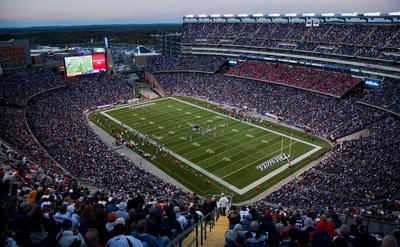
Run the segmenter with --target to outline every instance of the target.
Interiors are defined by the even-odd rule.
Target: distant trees
[[[93,38],[93,42],[103,43],[104,36],[107,36],[110,44],[118,43],[152,45],[156,44],[154,38],[149,35],[154,34],[165,34],[178,32],[182,32],[182,24],[150,24],[148,25],[108,25],[100,26],[96,25],[92,26],[51,27],[20,28],[16,29],[0,29],[0,40],[21,39],[29,39],[31,44],[50,45],[83,44],[90,43]]]

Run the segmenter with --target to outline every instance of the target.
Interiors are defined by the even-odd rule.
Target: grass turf
[[[92,120],[108,132],[120,133],[125,132],[124,139],[135,141],[141,149],[157,158],[151,160],[155,165],[190,189],[201,195],[226,192],[230,194],[234,193],[237,201],[250,199],[307,164],[327,150],[329,146],[325,141],[313,136],[264,121],[253,123],[242,121],[229,116],[236,113],[219,109],[214,105],[188,98],[168,98],[160,100],[151,101],[130,107],[123,107],[105,111],[101,115],[97,113],[90,116]],[[287,160],[276,162],[262,170],[257,169],[258,166],[280,155],[282,152],[291,155],[292,168],[287,169]],[[135,130],[161,145],[168,151],[160,151],[126,130]],[[194,126],[201,128],[194,131]]]

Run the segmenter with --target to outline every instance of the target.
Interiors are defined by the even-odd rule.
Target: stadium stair
[[[203,241],[203,246],[210,247],[223,247],[225,244],[225,239],[224,234],[228,229],[228,220],[226,216],[220,216],[220,217],[210,232],[210,227],[211,226],[207,225],[207,239]],[[183,242],[182,246],[187,246],[188,243],[194,238],[196,233],[192,232]],[[199,246],[201,246],[200,243],[200,238],[199,241]],[[194,245],[191,246],[195,246],[195,243]]]

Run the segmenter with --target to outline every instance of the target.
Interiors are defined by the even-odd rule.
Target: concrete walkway
[[[225,233],[228,229],[228,220],[226,216],[220,216],[220,217],[210,232],[210,227],[208,224],[206,229],[207,233],[207,239],[203,241],[203,246],[210,247],[221,247],[225,245],[225,239],[224,235]],[[197,233],[193,232],[187,237],[186,237],[182,243],[182,246],[187,246],[190,242],[196,235],[196,234]],[[199,241],[199,247],[200,245],[200,239]],[[200,237],[200,231],[199,234],[199,239]]]

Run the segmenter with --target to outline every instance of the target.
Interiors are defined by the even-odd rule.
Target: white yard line
[[[288,167],[288,163],[281,165],[279,168],[248,185],[242,189],[236,187],[218,177],[195,164],[181,156],[173,152],[168,149],[166,149],[171,155],[180,160],[188,164],[194,168],[208,177],[230,189],[233,192],[240,194],[243,194],[251,190],[255,189],[256,186],[270,179],[276,175],[284,171]],[[309,156],[323,148],[321,147],[304,141],[269,129],[250,123],[244,123],[272,133],[289,138],[291,138],[296,141],[314,147],[313,149],[290,162],[291,166],[292,166]],[[191,104],[181,100],[174,98],[164,98],[160,99],[152,100],[151,102],[167,99],[172,99],[178,101],[182,103],[188,104],[193,106],[222,116],[237,121],[242,122],[239,120],[234,118],[196,105]],[[121,124],[121,122],[107,114],[106,112],[115,110],[115,108],[100,112],[100,113],[116,122],[116,123]],[[131,104],[127,106],[118,108],[120,109],[132,106]],[[140,104],[146,104],[150,102],[144,102]],[[135,129],[128,127],[133,130]],[[237,172],[237,170],[234,171]]]

